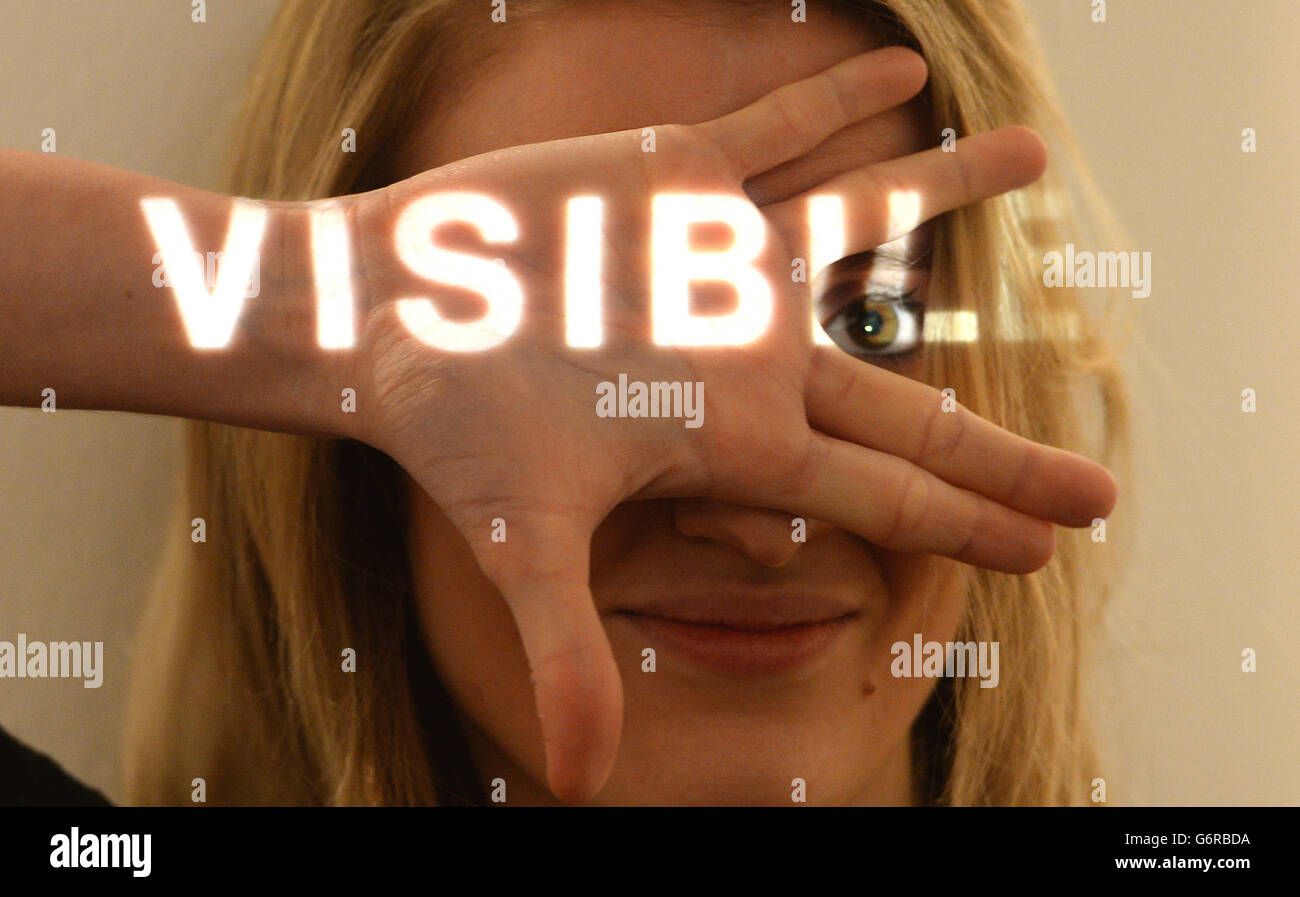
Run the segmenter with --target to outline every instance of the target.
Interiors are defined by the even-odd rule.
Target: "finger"
[[[819,433],[812,434],[817,454],[806,482],[801,486],[778,485],[781,480],[774,479],[761,503],[816,517],[855,533],[870,542],[894,551],[932,553],[992,570],[1010,573],[1031,573],[1046,564],[1054,551],[1055,535],[1051,524],[1011,509],[978,494],[954,486],[899,457],[863,447]]]
[[[859,120],[897,106],[916,95],[924,85],[928,73],[923,59],[916,53],[903,47],[888,47],[853,57],[807,79],[782,86],[744,108],[696,126],[715,141],[735,163],[741,178],[747,178],[807,153],[831,135]]]
[[[811,196],[840,196],[844,202],[844,256],[867,251],[911,233],[919,224],[945,212],[1025,186],[1041,177],[1046,165],[1046,149],[1040,137],[1030,129],[1012,126],[957,140],[951,153],[937,148],[847,172],[790,199],[764,207],[764,213],[795,247],[812,245],[808,209]]]
[[[952,400],[946,405],[942,392],[921,382],[864,363],[833,347],[817,347],[804,394],[809,423],[820,432],[897,456],[927,470],[952,485],[977,492],[1017,511],[1067,526],[1082,527],[1108,515],[1116,502],[1118,486],[1106,468],[1081,456],[1018,436],[976,415]]]
[[[512,611],[530,667],[545,749],[548,781],[552,791],[562,801],[574,803],[590,799],[605,783],[613,765],[621,733],[623,702],[619,672],[588,586],[591,533],[565,520],[515,522],[511,527],[509,555],[504,552],[507,543],[494,544],[481,552],[480,565],[502,594]]]

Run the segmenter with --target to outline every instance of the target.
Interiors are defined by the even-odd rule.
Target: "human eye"
[[[833,343],[848,354],[868,362],[901,365],[914,359],[923,346],[925,304],[923,297],[928,279],[928,259],[887,255],[879,252],[845,259],[833,266],[819,282],[817,305],[819,320]]]
[[[922,347],[924,304],[913,299],[912,293],[898,295],[883,291],[870,290],[845,302],[823,324],[826,333],[840,349],[861,359],[896,364],[904,362]]]

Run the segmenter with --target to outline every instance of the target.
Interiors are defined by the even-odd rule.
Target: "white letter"
[[[1141,252],[1140,258],[1137,251],[1133,253],[1134,262],[1133,269],[1133,280],[1132,284],[1135,289],[1131,291],[1132,297],[1138,299],[1150,298],[1151,290],[1151,269],[1152,255],[1151,251]],[[1142,261],[1137,264],[1139,257]]]
[[[1053,250],[1044,254],[1043,261],[1044,266],[1043,283],[1045,287],[1064,287],[1063,259],[1061,253]]]
[[[205,284],[203,267],[195,260],[193,243],[176,201],[163,198],[145,198],[141,203],[148,225],[161,252],[190,342],[194,347],[218,349],[228,345],[240,313],[264,232],[267,214],[266,209],[256,203],[236,201],[233,208],[223,255],[231,263],[222,265],[213,291],[209,292]]]
[[[132,865],[137,868],[133,873],[133,877],[149,877],[151,870],[151,833],[139,836]]]
[[[596,413],[599,418],[605,418],[617,416],[615,406],[617,390],[615,384],[610,381],[603,381],[597,384],[596,391],[597,398],[596,405]]]
[[[771,285],[751,264],[764,248],[766,224],[762,214],[744,198],[725,194],[663,194],[653,197],[652,274],[653,334],[655,345],[697,346],[742,345],[760,337],[769,325],[774,304]],[[736,287],[737,307],[731,314],[703,317],[691,314],[689,282],[697,280],[729,282]],[[704,253],[691,251],[687,242],[691,223],[721,221],[731,228],[736,238],[727,250]]]
[[[577,197],[569,200],[567,216],[566,269],[566,329],[568,345],[572,347],[592,348],[600,346],[602,341],[602,298],[601,275],[603,202],[598,197]],[[590,263],[584,262],[584,255],[590,258]]]
[[[354,304],[351,279],[350,248],[344,211],[335,203],[330,202],[311,210],[311,222],[313,265],[317,296],[317,336],[319,345],[326,349],[344,349],[353,347],[355,342],[354,323]]]
[[[685,428],[698,428],[702,426],[703,420],[703,388],[704,384],[701,380],[693,382],[688,382],[683,385],[683,409],[686,419]]]
[[[487,300],[488,312],[478,322],[463,324],[445,320],[427,298],[399,298],[395,307],[401,320],[413,335],[434,348],[460,352],[481,351],[498,346],[512,335],[521,321],[524,300],[520,285],[505,267],[474,256],[442,250],[432,245],[430,234],[440,224],[460,220],[474,225],[488,243],[509,243],[518,239],[517,223],[504,206],[484,196],[468,193],[438,193],[418,199],[403,211],[396,226],[396,240],[399,257],[416,273],[429,280],[478,292]]]
[[[51,837],[50,843],[55,849],[51,852],[50,865],[54,868],[68,868],[70,864],[70,858],[71,850],[68,835],[57,834]]]
[[[983,649],[979,653],[980,675],[981,681],[980,688],[989,688],[996,687],[1000,680],[999,657],[1000,643],[995,641],[987,643],[987,654]],[[986,645],[980,644],[981,650]]]
[[[83,668],[85,676],[82,687],[89,688],[98,688],[102,685],[103,677],[103,641],[97,641],[92,644],[86,642],[83,654]]]
[[[815,285],[818,276],[828,267],[844,256],[844,212],[842,196],[834,195],[816,195],[809,199],[809,223],[811,239],[809,276]],[[818,317],[816,302],[817,291],[813,289],[812,330],[814,344],[834,345],[834,340],[827,334]]]

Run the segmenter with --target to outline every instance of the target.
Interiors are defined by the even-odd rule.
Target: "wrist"
[[[248,302],[242,328],[250,351],[252,368],[264,372],[262,390],[252,385],[249,399],[269,417],[272,428],[303,434],[358,438],[356,366],[357,344],[348,345],[337,325],[329,334],[322,330],[322,306],[333,300],[345,300],[359,279],[354,274],[350,281],[332,277],[330,269],[345,270],[342,257],[324,257],[324,280],[318,276],[313,240],[313,216],[323,208],[323,203],[265,203],[269,215],[263,245],[261,293]],[[357,306],[352,313],[353,334],[359,335],[365,313]],[[347,197],[336,201],[347,225]],[[337,316],[323,326],[338,324]],[[329,254],[329,246],[319,248]]]

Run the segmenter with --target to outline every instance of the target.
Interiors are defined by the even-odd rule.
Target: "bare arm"
[[[259,252],[260,295],[247,299],[228,347],[202,350],[191,345],[172,289],[159,285],[158,246],[142,209],[142,199],[164,197],[176,201],[197,251],[214,253],[225,248],[233,204],[227,197],[94,163],[4,149],[0,157],[0,403],[21,406],[41,405],[43,389],[54,388],[58,407],[156,413],[295,432],[331,432],[346,421],[337,413],[339,392],[347,383],[351,352],[319,349],[315,337],[315,314],[310,286],[309,233],[304,206],[286,203],[258,203],[267,212]]]

